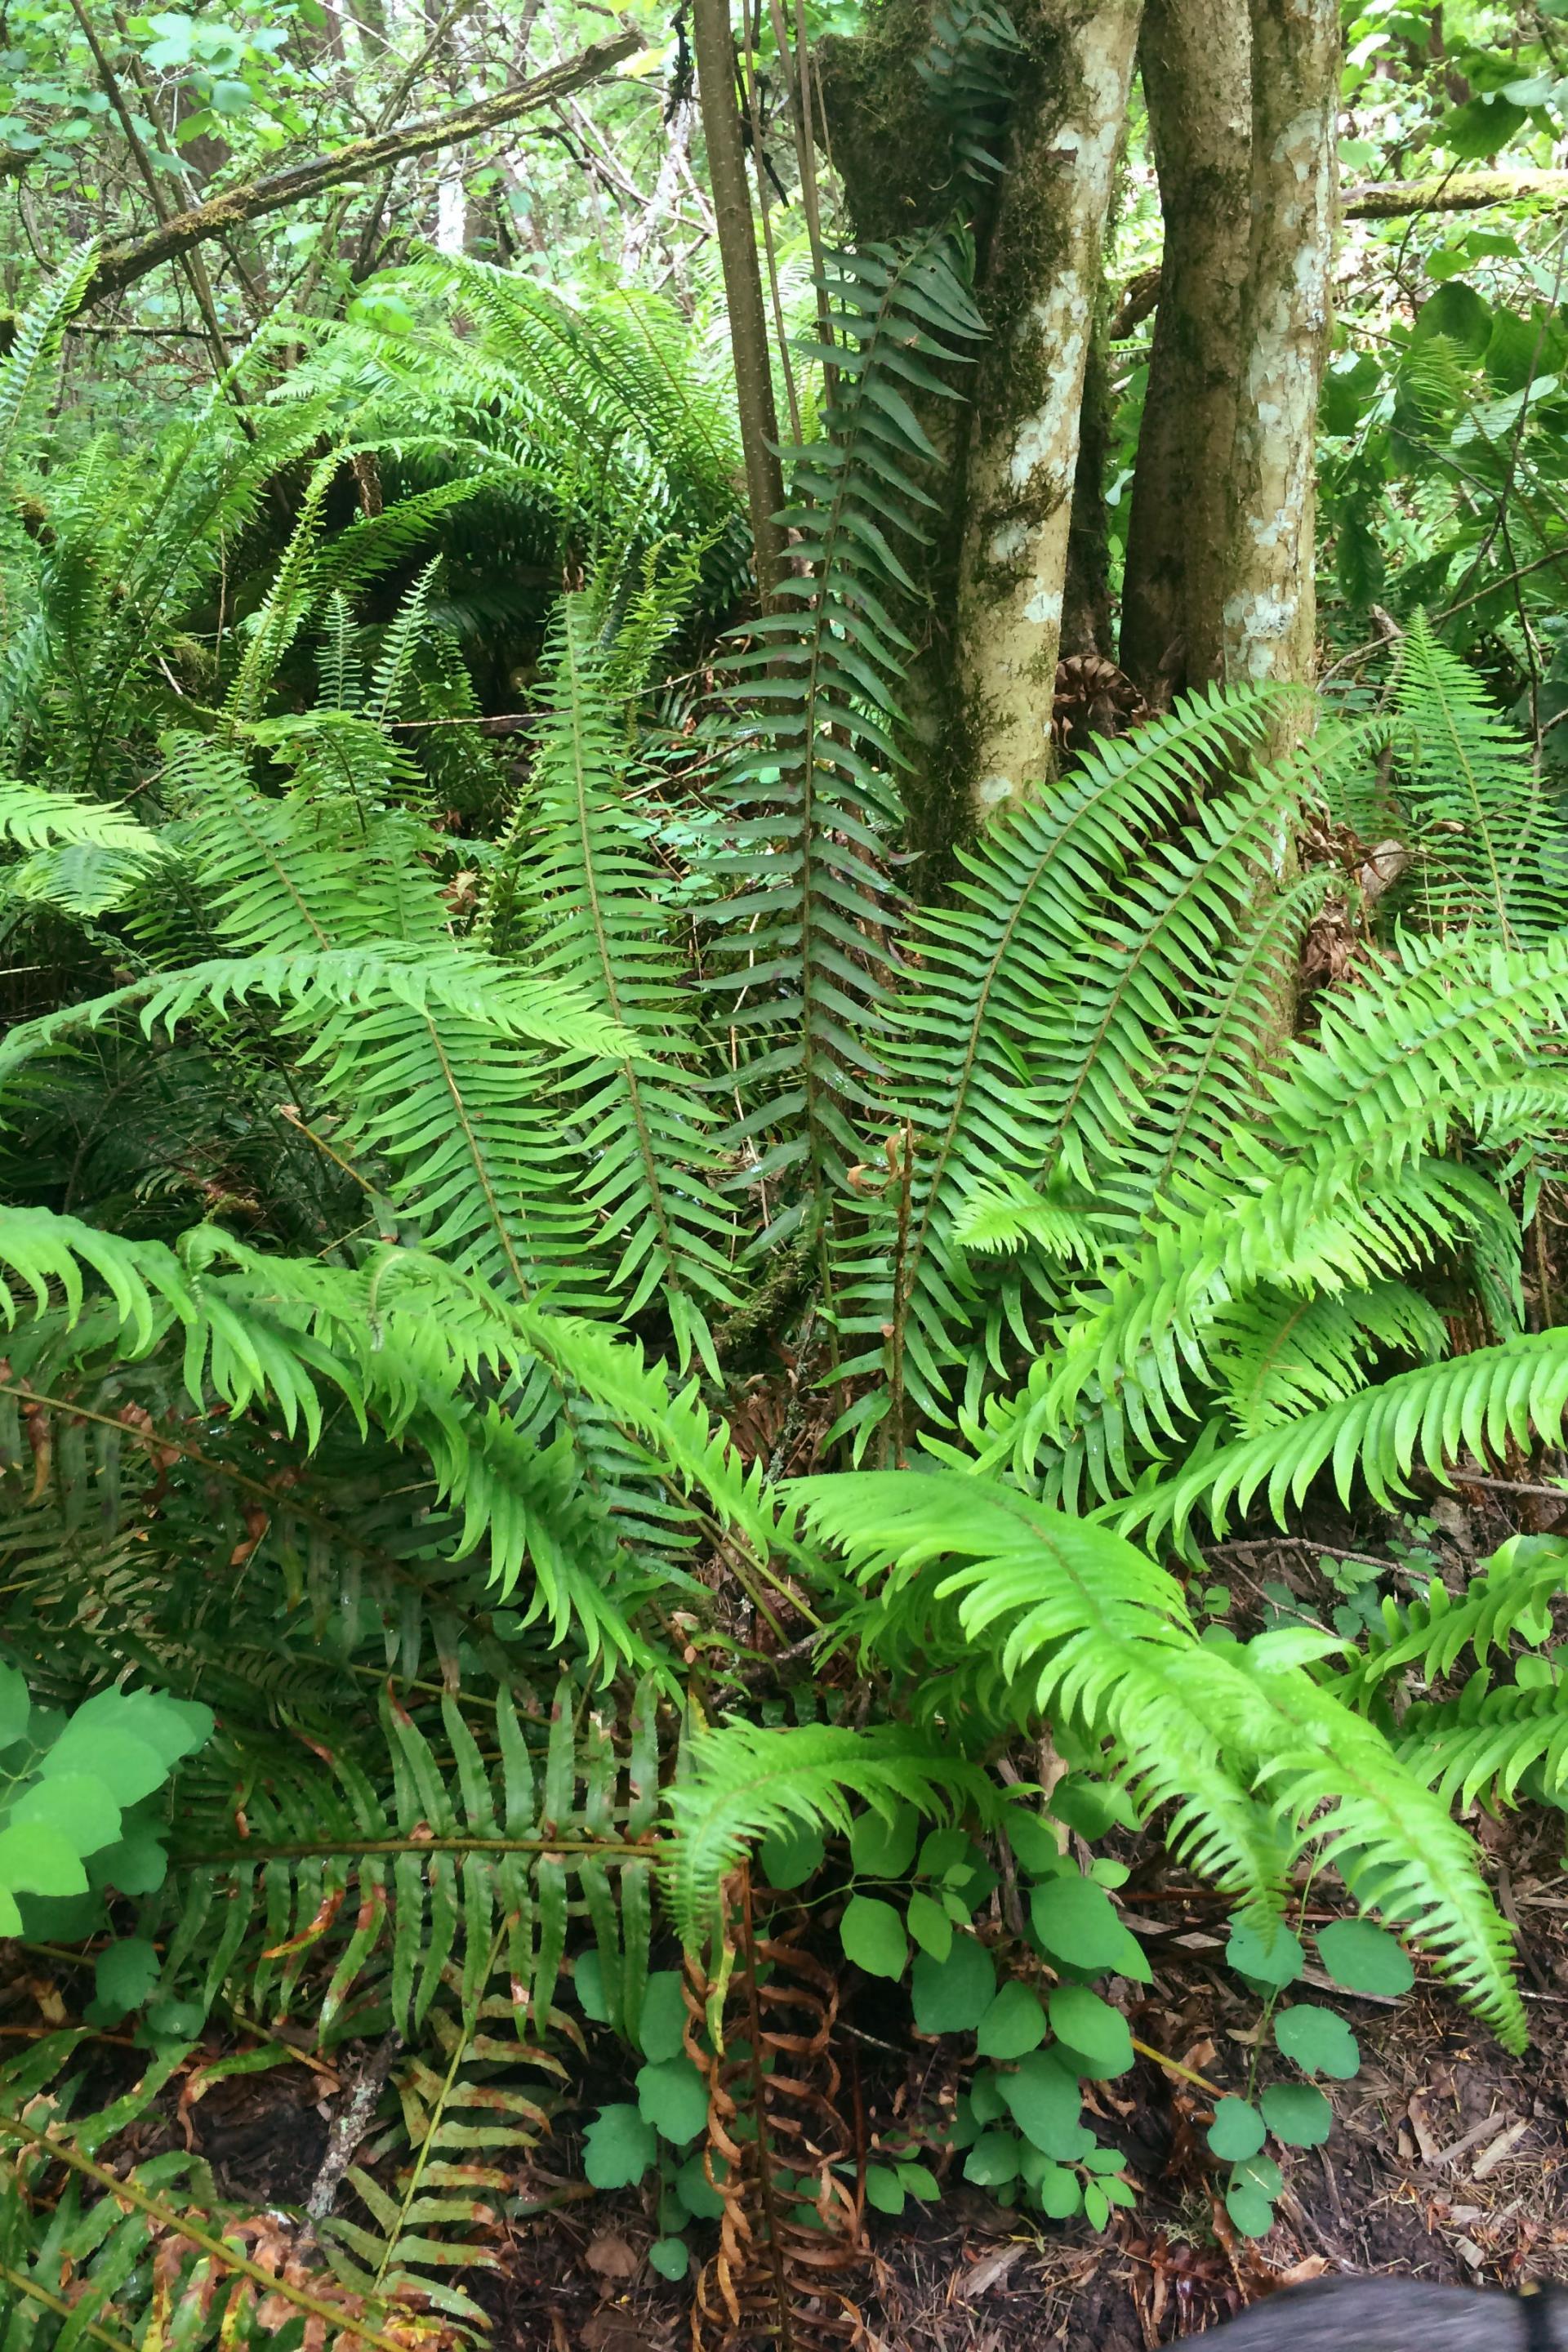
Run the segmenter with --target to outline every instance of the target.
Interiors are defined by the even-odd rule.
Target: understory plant
[[[216,403],[150,459],[94,449],[50,470],[31,440],[86,258],[20,324],[0,385],[16,478],[0,551],[13,625],[0,674],[0,911],[18,963],[48,971],[0,1041],[0,1455],[5,1564],[0,1702],[0,1924],[68,1988],[4,2065],[0,2275],[15,2300],[0,2345],[458,2342],[479,2330],[501,2223],[549,2209],[592,2032],[626,2095],[597,2103],[580,2157],[595,2188],[650,2184],[656,2267],[692,2282],[700,2337],[762,2330],[784,2295],[811,2332],[853,2278],[864,2210],[931,2194],[935,2147],[981,2185],[1100,2228],[1139,2192],[1082,2098],[1140,2055],[1127,2016],[1150,1963],[1114,1901],[1141,1831],[1221,1895],[1235,1969],[1272,2000],[1296,1978],[1304,1885],[1343,1913],[1318,1949],[1342,1989],[1403,1988],[1418,1958],[1511,2049],[1526,2039],[1510,1942],[1464,1811],[1568,1792],[1568,1719],[1551,1633],[1568,1551],[1554,1536],[1510,1543],[1461,1588],[1402,1583],[1241,1635],[1204,1606],[1203,1544],[1244,1512],[1289,1527],[1316,1490],[1374,1507],[1560,1442],[1568,1344],[1527,1254],[1558,1171],[1568,841],[1537,771],[1471,671],[1415,616],[1380,718],[1321,729],[1286,760],[1280,688],[1206,690],[1083,754],[969,849],[944,904],[911,907],[900,838],[905,679],[920,639],[910,563],[942,460],[920,415],[956,392],[980,335],[966,236],[946,230],[836,257],[823,273],[820,435],[791,455],[791,576],[686,698],[683,637],[714,604],[735,521],[723,421],[664,318],[532,299],[471,261],[435,277],[483,328],[458,381],[423,342],[345,332],[241,427]],[[479,498],[552,520],[573,578],[552,600],[524,757],[504,761],[479,729],[449,520]],[[1205,2126],[1237,2227],[1267,2231],[1285,2149],[1315,2145],[1354,2043],[1333,2011],[1300,2000],[1272,2009],[1269,2080],[1218,2100]],[[867,2160],[839,2101],[834,2032],[843,1968],[910,1986],[912,2028],[975,2060],[954,2119]],[[232,2073],[303,2067],[330,2080],[333,2134],[300,2212],[240,2211],[190,2137],[157,2134]],[[604,438],[565,471],[535,464],[543,409]],[[1352,944],[1332,988],[1301,1000],[1303,945],[1325,924]],[[743,1415],[784,1346],[794,1385],[761,1443]],[[656,358],[672,429],[628,439]],[[965,37],[956,14],[931,66],[939,101]],[[815,1414],[812,1474],[784,1475]]]

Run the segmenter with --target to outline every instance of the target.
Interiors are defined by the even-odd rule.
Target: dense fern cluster
[[[1218,1643],[1199,1633],[1178,1556],[1264,1501],[1283,1520],[1326,1471],[1342,1493],[1407,1493],[1466,1456],[1556,1443],[1568,1404],[1568,1341],[1539,1311],[1529,1329],[1521,1251],[1565,1126],[1557,1036],[1568,1013],[1567,865],[1551,808],[1477,682],[1426,628],[1405,645],[1394,711],[1372,745],[1326,731],[1280,769],[1258,747],[1279,733],[1269,688],[1197,696],[1098,747],[966,852],[946,906],[910,910],[900,883],[900,687],[919,620],[907,551],[919,540],[937,457],[910,395],[950,397],[981,331],[956,232],[839,258],[823,286],[821,436],[792,453],[791,571],[775,605],[727,648],[721,686],[691,732],[672,734],[662,691],[679,633],[722,603],[736,552],[730,423],[670,320],[628,300],[575,310],[467,263],[421,266],[410,299],[461,310],[476,332],[362,320],[322,339],[243,432],[222,404],[195,415],[150,465],[97,446],[56,470],[17,474],[0,544],[17,615],[0,667],[0,891],[8,940],[38,946],[49,992],[13,1003],[1,1050],[0,1370],[7,1655],[45,1709],[123,1684],[215,1709],[222,1725],[177,1767],[167,1834],[105,1876],[16,1880],[26,1931],[89,1956],[95,2017],[136,2017],[163,2054],[134,2093],[92,2110],[74,2029],[11,2070],[7,2101],[48,2116],[69,2185],[46,2221],[34,2194],[47,2158],[25,2130],[0,2169],[0,2273],[47,2312],[51,2266],[68,2260],[110,2317],[174,2201],[226,2228],[216,2185],[184,2155],[137,2166],[131,2213],[93,2200],[95,2152],[148,2106],[208,2019],[314,2049],[384,2042],[392,2084],[307,2273],[275,2291],[297,2315],[411,2298],[458,2326],[478,2319],[453,2276],[547,2126],[565,2050],[586,2017],[642,2050],[677,2111],[714,2055],[669,1990],[679,1943],[722,2008],[735,1879],[758,1840],[914,1810],[942,1832],[1020,1835],[997,1769],[1024,1727],[1058,1748],[1268,1929],[1301,1864],[1413,1937],[1479,2014],[1516,2044],[1524,2034],[1508,1937],[1455,1809],[1568,1789],[1568,1716],[1546,1645],[1568,1561],[1552,1540],[1520,1541],[1464,1591],[1389,1600],[1359,1646],[1314,1625]],[[519,516],[554,567],[523,756],[503,762],[474,724],[458,516]],[[793,1485],[725,1424],[725,1370],[749,1333],[794,1341],[802,1394],[830,1390],[832,1466]],[[950,12],[930,63],[975,172],[1007,28],[987,11]],[[1291,850],[1309,803],[1402,843],[1400,889],[1373,906]],[[16,452],[47,380],[86,258],[30,314],[0,373],[0,425]],[[1352,980],[1297,1024],[1294,975],[1306,930],[1332,898],[1361,940]],[[782,1653],[811,1652],[828,1678],[795,1721],[752,1704]],[[869,1730],[841,1717],[833,1659],[905,1696]],[[219,2333],[183,2252],[167,2271],[192,2347]],[[666,1937],[666,2000],[650,2046],[643,1987]]]

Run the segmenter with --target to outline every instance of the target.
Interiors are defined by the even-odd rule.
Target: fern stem
[[[109,2331],[91,2319],[83,2319],[78,2306],[69,2304],[26,2275],[0,2262],[0,2280],[62,2318],[72,2321],[78,2330],[116,2352],[135,2352],[128,2340]]]
[[[177,1867],[195,1868],[216,1864],[353,1855],[401,1855],[410,1853],[580,1853],[610,1858],[657,1859],[672,1843],[667,1838],[627,1839],[557,1837],[499,1838],[458,1835],[373,1839],[355,1837],[273,1844],[247,1843],[229,1849],[203,1848],[198,1855],[172,1857]]]
[[[13,2135],[42,2151],[46,2156],[96,2183],[119,2201],[144,2213],[177,2239],[188,2241],[226,2268],[333,2327],[338,2333],[375,2347],[375,2352],[406,2352],[406,2346],[352,2315],[342,2305],[330,2304],[247,2258],[221,2239],[202,2229],[186,2212],[176,2210],[64,2142],[13,2116],[0,2116],[0,2136]]]

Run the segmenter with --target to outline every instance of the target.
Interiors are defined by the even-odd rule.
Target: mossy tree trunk
[[[963,758],[959,784],[974,822],[1018,800],[1050,772],[1050,717],[1061,634],[1082,396],[1100,288],[1102,246],[1122,138],[1142,0],[1043,0],[1017,20],[1036,71],[1015,109],[998,208],[979,294],[994,339],[977,371],[964,489],[964,519],[959,565],[956,661]]]
[[[1222,621],[1225,675],[1231,679],[1309,680],[1312,675],[1315,632],[1313,489],[1317,405],[1329,335],[1336,200],[1337,116],[1341,42],[1339,0],[1251,0],[1253,141],[1249,266],[1243,309],[1232,475],[1232,507]]]
[[[1158,702],[1184,687],[1219,678],[1225,668],[1223,611],[1228,591],[1231,481],[1250,241],[1252,97],[1249,19],[1246,0],[1147,0],[1139,58],[1160,187],[1164,238],[1158,307],[1132,494],[1121,611],[1121,664],[1143,692]]]

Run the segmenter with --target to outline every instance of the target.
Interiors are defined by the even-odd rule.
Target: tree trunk
[[[1250,259],[1243,317],[1226,589],[1222,618],[1226,674],[1229,679],[1307,680],[1312,676],[1315,631],[1313,476],[1317,402],[1328,341],[1335,206],[1340,23],[1338,0],[1251,0],[1253,138]]]
[[[1132,493],[1121,615],[1121,666],[1150,699],[1163,703],[1173,690],[1222,677],[1232,456],[1236,432],[1243,302],[1250,256],[1251,65],[1249,25],[1243,0],[1148,0],[1139,57],[1160,186],[1164,237],[1158,309]]]
[[[973,822],[1016,802],[1049,772],[1052,698],[1060,639],[1081,402],[1100,272],[1102,244],[1123,129],[1142,0],[1043,0],[1018,23],[1040,76],[1037,89],[1019,99],[1009,140],[1009,163],[979,295],[994,340],[976,373],[958,593],[957,661],[967,799]]]
[[[783,572],[783,532],[777,519],[784,502],[768,336],[736,87],[734,47],[728,0],[693,0],[692,29],[699,100],[707,150],[731,331],[738,406],[759,590],[764,605],[770,601]]]

